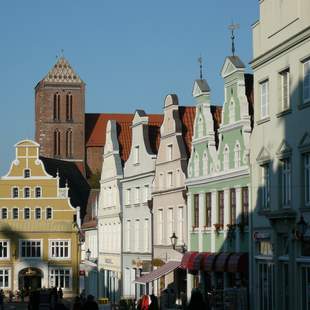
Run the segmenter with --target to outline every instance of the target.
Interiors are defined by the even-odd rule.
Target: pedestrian
[[[61,287],[59,287],[58,292],[58,297],[61,301],[63,298],[63,292]]]
[[[3,310],[4,308],[4,293],[2,289],[0,291],[0,309]]]
[[[151,294],[150,297],[151,302],[149,308],[149,310],[157,310],[159,309],[158,302],[158,298],[153,294]]]
[[[73,310],[81,310],[82,308],[82,304],[81,300],[79,296],[76,296],[74,302],[73,306]]]
[[[80,299],[82,304],[84,304],[86,301],[86,293],[84,288],[80,294]]]
[[[193,289],[191,295],[190,301],[187,307],[187,310],[191,310],[202,309],[209,310],[209,308],[204,301],[203,296],[200,290],[198,289]]]
[[[88,295],[85,303],[82,308],[82,310],[99,310],[99,308],[97,302],[96,303],[95,299],[93,295]]]

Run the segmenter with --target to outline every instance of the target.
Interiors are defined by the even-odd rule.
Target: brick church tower
[[[85,84],[75,72],[65,58],[61,57],[54,66],[43,79],[39,82],[35,88],[35,139],[41,146],[40,155],[46,157],[76,162],[85,173],[85,167],[84,163],[85,159]]]

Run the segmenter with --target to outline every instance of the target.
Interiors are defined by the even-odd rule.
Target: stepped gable
[[[193,132],[193,127],[195,118],[196,108],[197,107],[187,106],[179,106],[179,111],[180,117],[182,124],[182,135],[184,140],[187,153],[189,159],[191,153],[191,149]]]
[[[73,162],[44,157],[40,157],[40,158],[44,164],[47,173],[55,177],[59,174],[60,182],[60,187],[65,187],[66,183],[68,184],[70,201],[72,206],[75,207],[79,206],[81,209],[81,218],[83,218],[85,214],[90,190],[90,186],[81,172],[78,166],[75,162]]]
[[[69,63],[68,60],[63,57],[60,57],[56,63],[43,79],[44,82],[57,83],[83,83],[83,82],[73,69]]]
[[[112,114],[104,113],[100,114],[86,113],[85,116],[85,135],[86,147],[104,147],[106,137],[105,133],[108,120],[115,120],[117,123],[117,129],[120,152],[120,155],[123,163],[128,159],[130,151],[131,145],[132,136],[131,127],[134,114]]]
[[[162,114],[147,114],[148,118],[149,118],[148,122],[149,130],[148,128],[149,138],[150,144],[153,154],[157,154],[158,152],[160,141],[160,128],[162,124],[164,118]]]

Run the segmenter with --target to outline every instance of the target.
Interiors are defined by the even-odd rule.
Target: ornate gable
[[[237,71],[242,70],[246,67],[245,66],[238,56],[231,56],[226,58],[224,64],[222,68],[221,75],[224,78],[228,76]]]
[[[262,147],[262,148],[258,155],[256,159],[258,163],[262,163],[267,162],[271,160],[271,156],[268,150],[264,147]]]
[[[210,92],[210,88],[206,80],[204,79],[202,80],[196,80],[194,83],[193,89],[192,93],[194,98],[204,95],[209,94]]]
[[[292,150],[292,149],[289,145],[286,140],[283,140],[280,145],[276,153],[278,157],[289,156],[291,154]]]

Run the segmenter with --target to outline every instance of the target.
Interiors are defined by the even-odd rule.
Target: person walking
[[[192,310],[201,309],[210,310],[210,309],[206,303],[204,301],[203,295],[199,289],[193,289],[191,295],[190,301],[186,309],[188,310]]]
[[[95,300],[94,296],[92,295],[88,295],[86,301],[83,306],[82,309],[83,310],[99,310],[99,308],[97,302]]]

